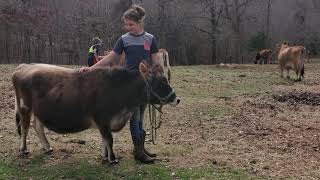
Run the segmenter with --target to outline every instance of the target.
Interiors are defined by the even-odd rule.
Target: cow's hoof
[[[41,148],[41,149],[44,154],[51,155],[53,153],[53,149],[50,147],[49,149]]]
[[[102,156],[101,163],[103,164],[107,164],[109,162],[108,159],[109,158],[103,158]]]
[[[118,159],[114,159],[114,160],[109,161],[109,165],[115,165],[119,163],[119,160]]]
[[[26,158],[30,156],[30,152],[26,150],[20,150],[18,156],[18,157],[22,158]]]
[[[119,163],[119,160],[117,158],[113,158],[113,160],[109,160],[108,157],[102,157],[102,164],[104,164],[115,165]]]

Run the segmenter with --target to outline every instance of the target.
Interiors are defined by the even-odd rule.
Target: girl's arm
[[[78,73],[82,73],[91,70],[89,69],[93,69],[97,67],[101,67],[112,66],[117,65],[119,63],[120,55],[119,55],[113,51],[111,51],[108,55],[104,57],[99,61],[97,63],[90,67],[83,67],[78,70]]]
[[[120,55],[119,55],[113,51],[112,51],[106,56],[105,56],[99,61],[94,65],[93,64],[92,68],[98,67],[113,66],[118,64],[120,59]]]

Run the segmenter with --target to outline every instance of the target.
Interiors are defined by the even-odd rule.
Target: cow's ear
[[[148,67],[143,63],[140,63],[139,68],[140,73],[144,76],[147,76],[149,73],[150,72]]]

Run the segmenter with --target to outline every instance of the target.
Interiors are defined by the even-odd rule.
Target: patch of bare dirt
[[[302,92],[292,91],[294,92],[289,92],[285,94],[275,95],[273,95],[273,98],[280,102],[287,102],[291,104],[301,103],[304,104],[316,106],[320,105],[320,94],[318,93],[306,92]]]

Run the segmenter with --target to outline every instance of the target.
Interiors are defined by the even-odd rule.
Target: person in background
[[[142,61],[146,61],[150,65],[157,64],[157,57],[158,47],[157,42],[154,36],[144,30],[145,9],[137,5],[132,5],[128,10],[124,12],[122,19],[124,22],[124,27],[127,32],[120,37],[117,41],[112,51],[105,57],[97,63],[89,68],[85,67],[80,69],[79,73],[93,69],[97,67],[102,67],[111,66],[119,64],[120,58],[122,53],[125,52],[125,58],[124,67],[130,71],[139,71],[139,65]],[[133,151],[135,159],[141,162],[146,163],[153,163],[155,159],[156,155],[145,150],[145,138],[146,134],[143,126],[143,122],[144,114],[146,107],[146,103],[135,108],[134,113],[130,120],[130,129],[133,142],[134,146],[134,151]]]
[[[99,56],[98,54],[101,48],[102,40],[100,38],[96,37],[92,39],[92,45],[89,49],[87,61],[89,67],[93,66],[95,64],[99,61]]]

